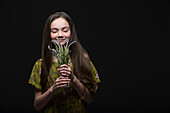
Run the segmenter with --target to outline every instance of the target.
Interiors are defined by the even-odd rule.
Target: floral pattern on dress
[[[60,88],[57,93],[56,93],[45,107],[44,106],[43,113],[87,113],[87,107],[86,103],[82,100],[80,100],[80,98],[76,91],[73,88],[71,83],[68,85],[71,87],[64,88]],[[41,70],[42,60],[40,59],[38,59],[34,65],[28,82],[34,86],[38,89],[41,90],[40,79]],[[52,62],[52,65],[50,70],[50,74],[51,78],[55,81],[60,75],[57,69],[58,65],[58,63],[56,62]],[[94,79],[97,83],[100,82],[97,71],[91,61],[90,63],[92,67],[91,69],[92,73]],[[48,76],[47,81],[48,79],[47,86],[49,89],[53,84],[49,77]],[[73,70],[73,67],[71,61],[69,63],[72,70]]]

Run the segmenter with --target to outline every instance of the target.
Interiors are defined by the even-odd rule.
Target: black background
[[[29,1],[21,0],[9,1],[1,1],[0,7],[1,45],[0,43],[1,53],[1,66],[0,89],[0,113],[38,113],[33,109],[34,87],[28,84],[28,80],[33,66],[36,60],[41,57],[41,51],[42,33],[45,22],[49,15],[57,11],[65,11],[71,16],[75,23],[80,42],[88,52],[91,58],[91,59],[98,71],[102,82],[99,85],[99,89],[92,103],[88,107],[90,113],[153,113],[165,113],[170,112],[170,85],[170,78],[168,58],[169,49],[168,47],[169,43],[168,38],[170,37],[169,33],[170,27],[170,2],[162,0],[156,1],[147,0],[121,1],[109,1],[105,0],[101,1],[81,1],[65,0],[61,1],[57,0],[53,1],[47,0],[49,1]]]

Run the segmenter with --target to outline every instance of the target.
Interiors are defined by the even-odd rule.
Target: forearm
[[[93,98],[88,89],[89,88],[87,88],[73,75],[74,76],[72,82],[72,84],[74,88],[82,100],[83,100],[88,103],[90,103],[93,99]]]
[[[53,92],[52,94],[51,89],[48,89],[45,93],[41,94],[41,92],[36,93],[34,101],[34,108],[39,111],[40,110],[46,105],[48,104],[48,103],[51,99],[53,95]]]

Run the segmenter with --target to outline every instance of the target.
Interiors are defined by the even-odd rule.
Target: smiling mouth
[[[57,41],[58,39],[61,43],[62,42],[66,39],[64,38],[57,38]]]

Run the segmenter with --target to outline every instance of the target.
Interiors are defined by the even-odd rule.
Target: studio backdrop
[[[168,44],[170,25],[170,3],[168,0],[162,1],[141,0],[127,1],[93,1],[79,1],[75,2],[70,0],[66,1],[21,1],[3,1],[0,5],[0,10],[1,16],[0,20],[1,30],[1,63],[0,96],[1,100],[0,105],[0,113],[39,113],[33,108],[34,94],[34,87],[28,84],[29,77],[34,64],[38,58],[41,58],[42,35],[45,22],[48,16],[57,11],[65,11],[72,17],[75,24],[79,40],[83,46],[87,51],[99,74],[100,79],[99,88],[92,103],[88,105],[89,113],[156,113],[166,113],[170,112],[169,108],[170,94],[170,78],[168,58],[169,51]]]

